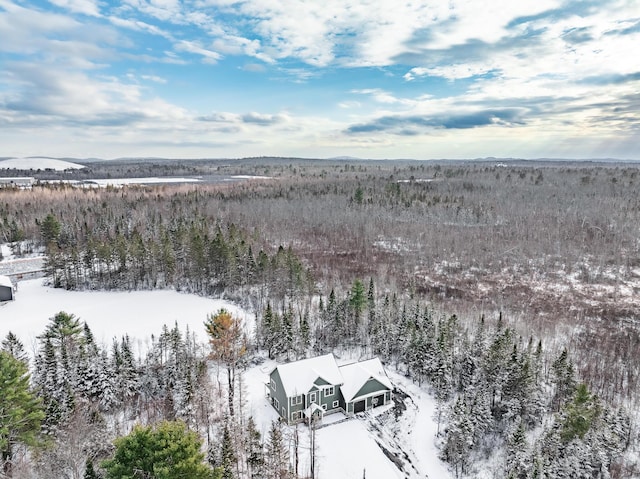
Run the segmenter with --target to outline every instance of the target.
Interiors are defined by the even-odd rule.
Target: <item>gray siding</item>
[[[278,406],[277,411],[282,417],[282,408],[284,407],[286,411],[288,404],[288,399],[285,394],[284,388],[277,369],[274,369],[270,375],[270,380],[269,389],[271,397],[271,402],[274,407],[276,407],[274,403],[274,397],[278,402]],[[275,382],[275,389],[272,387]]]
[[[0,286],[0,301],[9,301],[13,299],[13,288],[6,286]]]
[[[359,397],[364,396],[378,392],[381,394],[386,391],[390,391],[387,387],[374,378],[370,378],[361,388],[355,395],[354,398],[355,399]]]

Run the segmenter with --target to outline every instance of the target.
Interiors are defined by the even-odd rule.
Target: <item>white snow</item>
[[[183,332],[187,325],[200,341],[205,341],[206,335],[203,324],[209,314],[215,313],[223,307],[233,314],[243,318],[245,327],[251,329],[253,317],[227,301],[205,298],[189,294],[184,294],[171,290],[120,292],[93,291],[83,292],[68,291],[44,286],[42,279],[19,281],[15,301],[11,302],[0,309],[0,338],[4,338],[10,330],[20,338],[28,352],[36,345],[38,335],[43,332],[50,318],[62,310],[88,323],[97,341],[109,345],[113,338],[128,334],[139,352],[144,352],[152,334],[158,336],[164,324],[172,328],[176,322]]]
[[[366,479],[382,479],[405,478],[404,474],[396,468],[384,454],[369,431],[365,428],[365,423],[358,418],[350,421],[334,425],[318,430],[316,435],[318,446],[317,455],[319,478],[323,479],[336,478],[361,478],[366,474]]]
[[[13,158],[0,161],[0,169],[40,170],[51,169],[61,171],[69,169],[81,169],[86,167],[82,165],[66,161],[51,158],[37,157],[31,157],[27,158]]]
[[[14,258],[14,255],[9,243],[1,243],[0,246],[0,251],[2,258],[0,262],[8,261]]]
[[[144,177],[140,178],[124,178],[102,179],[95,179],[87,180],[82,184],[85,186],[90,186],[94,184],[100,187],[105,187],[109,186],[120,187],[130,185],[162,184],[179,183],[193,183],[200,182],[202,179],[185,177]]]
[[[391,389],[393,388],[378,357],[367,360],[348,364],[340,366],[340,372],[344,380],[344,384],[341,388],[342,392],[346,401],[351,401],[370,378],[374,378],[382,384]]]
[[[316,478],[321,479],[360,479],[365,472],[367,479],[447,479],[453,477],[438,458],[436,446],[435,402],[428,393],[403,376],[387,369],[390,382],[409,396],[405,401],[406,409],[397,418],[393,407],[385,406],[347,420],[342,414],[329,415],[323,421],[323,427],[316,431]],[[203,323],[208,315],[224,308],[243,318],[247,331],[253,328],[253,316],[226,301],[179,293],[172,290],[123,292],[75,292],[50,288],[43,285],[42,280],[20,281],[16,300],[0,308],[0,339],[12,330],[23,342],[27,350],[37,345],[37,335],[42,333],[50,317],[61,311],[72,313],[89,324],[97,340],[109,345],[113,337],[129,334],[140,351],[144,351],[151,335],[159,333],[163,324],[172,327],[176,320],[182,331],[187,326],[203,343],[206,338]],[[251,365],[242,375],[244,403],[243,412],[253,416],[262,435],[266,440],[272,421],[278,420],[278,415],[265,397],[265,386],[270,372],[278,364],[274,361],[262,359],[258,364]],[[309,428],[299,424],[300,448],[299,472],[303,474],[309,471]],[[392,455],[399,457],[402,464],[402,472],[384,453],[382,447]],[[284,426],[286,437],[292,438],[295,427]]]
[[[321,378],[333,385],[343,384],[343,379],[333,354],[330,353],[325,355],[306,359],[285,364],[281,364],[277,366],[283,386],[287,396],[289,397],[308,392],[313,386],[317,378]]]

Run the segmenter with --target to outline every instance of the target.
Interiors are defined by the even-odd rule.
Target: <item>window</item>
[[[379,399],[378,397],[374,397],[372,400],[372,402],[373,406],[374,406],[378,405]]]
[[[271,382],[271,389],[274,391],[276,391],[276,383],[274,379],[272,377]]]
[[[334,408],[338,408],[339,406],[339,401],[335,400],[334,402],[333,400],[333,404],[332,407]]]
[[[279,403],[278,399],[274,397],[273,400],[273,404],[276,410],[276,412],[279,408]]]
[[[322,404],[322,409],[325,411],[327,411],[327,406],[326,404]]]
[[[324,389],[324,396],[326,397],[334,395],[335,391],[335,390],[334,386],[331,386]]]
[[[291,397],[291,405],[294,406],[302,404],[302,395],[297,395],[299,396],[295,396]]]
[[[314,391],[309,394],[309,402],[311,403],[315,403],[316,401],[316,392]]]
[[[301,419],[302,417],[302,411],[297,411],[292,413],[292,418],[291,416],[292,421],[297,421]]]

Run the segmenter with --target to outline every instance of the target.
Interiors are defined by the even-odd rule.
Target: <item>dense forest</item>
[[[243,364],[260,353],[286,360],[341,348],[377,355],[435,394],[441,413],[441,455],[458,477],[471,476],[496,447],[506,450],[502,477],[637,477],[640,352],[639,304],[640,266],[638,168],[636,164],[453,162],[356,162],[253,159],[239,162],[188,162],[189,174],[258,175],[270,177],[235,183],[95,189],[78,189],[62,184],[42,184],[30,190],[0,190],[0,241],[14,242],[17,250],[46,249],[45,274],[52,285],[69,289],[145,289],[170,287],[209,296],[226,296],[255,312],[258,322],[255,339],[243,338],[243,355],[215,354],[219,345],[211,328],[211,352],[191,342],[189,334],[165,327],[145,358],[132,358],[126,337],[107,347],[95,344],[88,326],[75,322],[72,311],[56,316],[41,337],[30,391],[41,399],[40,430],[50,439],[37,455],[39,477],[81,477],[89,467],[98,476],[116,469],[112,439],[128,434],[126,417],[157,427],[138,434],[183,434],[172,426],[177,419],[201,435],[211,473],[229,477],[273,477],[308,476],[288,469],[286,453],[278,448],[280,430],[276,425],[268,438],[257,438],[234,390],[241,387]],[[206,380],[207,356],[228,364],[224,399],[197,393],[217,386],[195,387]],[[108,175],[153,171],[154,162],[128,165],[91,163],[90,172]],[[6,338],[3,348],[10,357],[25,362],[16,338]],[[185,174],[185,164],[162,163],[164,173]],[[2,443],[5,474],[11,470],[13,452]],[[29,437],[6,442],[18,448],[39,442]],[[276,456],[283,464],[265,465]],[[72,466],[54,454],[68,455]]]

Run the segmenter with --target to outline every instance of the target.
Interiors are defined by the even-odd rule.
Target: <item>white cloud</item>
[[[52,3],[60,7],[68,10],[73,12],[96,17],[100,16],[100,13],[98,4],[92,0],[48,0]]]
[[[196,42],[183,40],[176,43],[175,48],[178,51],[182,51],[191,53],[202,56],[205,63],[216,63],[221,57],[220,53],[204,48]]]

